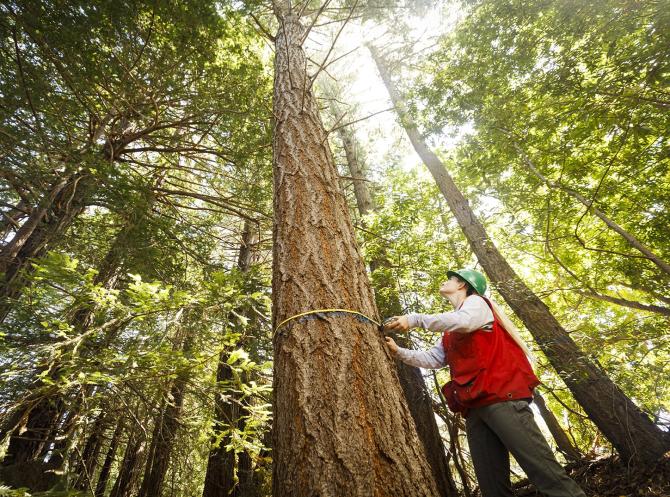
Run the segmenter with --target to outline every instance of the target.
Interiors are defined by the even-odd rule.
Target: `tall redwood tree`
[[[351,314],[314,314],[305,318],[293,320],[280,328],[274,338],[274,368],[273,495],[278,496],[339,496],[346,495],[431,496],[437,493],[431,472],[397,379],[394,366],[376,326]],[[302,43],[307,31],[289,5],[276,2],[274,8],[280,26],[275,39],[274,124],[273,147],[274,190],[273,317],[275,326],[290,317],[306,311],[333,308],[347,308],[377,318],[373,294],[355,238],[345,199],[339,187],[337,173],[306,70],[307,65]]]

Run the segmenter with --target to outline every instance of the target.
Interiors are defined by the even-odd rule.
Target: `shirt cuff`
[[[414,313],[412,314],[408,314],[407,316],[408,324],[410,329],[413,328],[418,327],[421,321],[421,315],[419,314]]]
[[[404,362],[408,357],[407,353],[411,350],[405,348],[399,347],[396,353],[396,358],[399,359]]]

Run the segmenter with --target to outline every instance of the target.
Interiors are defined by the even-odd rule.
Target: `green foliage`
[[[440,137],[466,130],[461,144],[449,157],[449,166],[467,196],[486,208],[484,217],[489,232],[512,265],[543,299],[581,347],[654,419],[666,415],[670,404],[664,379],[668,374],[667,313],[638,311],[639,306],[667,308],[670,277],[594,214],[597,208],[665,261],[670,260],[670,250],[665,233],[668,222],[669,152],[666,136],[668,127],[668,14],[662,2],[541,2],[537,3],[480,1],[468,3],[466,16],[453,32],[442,37],[439,48],[427,58],[417,85],[411,89],[426,130]],[[548,372],[542,379],[554,389],[562,402],[576,411],[580,409]],[[577,441],[589,447],[595,435],[582,429]],[[572,426],[581,426],[581,418],[568,413]],[[566,410],[551,397],[550,402],[559,413]],[[586,206],[577,199],[578,195],[586,199]]]
[[[278,27],[267,2],[75,2],[17,1],[0,5],[0,195],[3,249],[11,245],[30,215],[44,208],[44,228],[51,233],[29,259],[22,275],[26,286],[6,302],[12,309],[0,326],[0,429],[31,429],[28,407],[51,414],[57,436],[39,458],[63,461],[63,482],[50,492],[37,493],[0,486],[0,495],[79,495],[91,482],[79,483],[86,445],[100,429],[102,441],[94,481],[117,426],[122,427],[109,483],[119,475],[126,450],[137,449],[140,474],[152,444],[175,426],[169,449],[165,495],[186,496],[201,488],[212,447],[250,456],[256,473],[269,482],[272,362],[270,285],[272,178],[270,141],[272,86],[270,54],[250,12],[273,31]],[[462,137],[455,150],[437,150],[506,258],[551,310],[583,350],[642,408],[660,423],[666,423],[670,404],[668,320],[670,277],[595,215],[600,210],[666,262],[670,257],[667,235],[670,191],[668,131],[670,11],[661,1],[535,2],[481,0],[462,4],[462,19],[424,59],[409,46],[411,17],[430,2],[340,2],[320,14],[325,27],[328,16],[380,21],[390,12],[404,12],[392,22],[405,42],[398,54],[412,54],[413,78],[405,78],[410,107],[433,142]],[[376,170],[374,194],[378,210],[360,220],[359,236],[382,315],[449,310],[437,291],[448,270],[477,264],[431,178],[400,166],[402,152],[393,146]],[[609,450],[543,356],[536,351],[546,399],[582,451],[598,456]],[[85,185],[56,206],[52,195],[61,180]],[[73,220],[60,226],[57,211],[78,199],[83,196]],[[438,336],[414,330],[410,338],[418,348],[432,345]],[[312,20],[322,4],[309,1],[303,13]],[[250,266],[238,260],[245,248],[254,251]],[[221,417],[220,409],[236,410],[237,416]],[[24,422],[6,426],[18,412]],[[437,382],[445,382],[449,371],[441,370]]]

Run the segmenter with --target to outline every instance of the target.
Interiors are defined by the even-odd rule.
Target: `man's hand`
[[[398,350],[399,347],[391,337],[385,337],[386,344],[390,351],[392,356],[394,356],[397,354]]]
[[[384,330],[390,330],[390,331],[406,333],[409,329],[409,325],[408,320],[406,316],[395,316],[384,322]]]

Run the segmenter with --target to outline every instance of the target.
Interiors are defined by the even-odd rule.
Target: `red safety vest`
[[[506,331],[494,314],[493,331],[479,329],[469,333],[445,332],[442,341],[451,375],[451,381],[444,385],[442,390],[451,410],[466,414],[469,408],[479,407],[509,400],[532,398],[533,388],[540,383],[533,370],[523,350]],[[490,301],[482,296],[486,302],[493,312]]]

